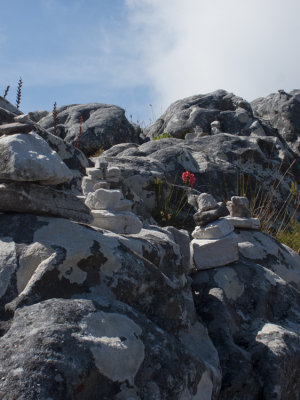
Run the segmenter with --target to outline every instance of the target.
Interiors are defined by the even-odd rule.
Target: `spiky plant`
[[[22,88],[23,82],[21,76],[18,82],[17,93],[16,103],[16,107],[18,110],[21,102]]]
[[[82,134],[82,128],[83,118],[81,115],[80,118],[79,133],[77,141],[75,144],[75,147],[78,148],[79,148],[81,138]]]
[[[10,88],[10,85],[8,85],[5,91],[4,95],[4,99],[6,99],[8,93]]]
[[[53,118],[54,128],[53,133],[56,137],[57,135],[57,125],[58,121],[57,108],[57,104],[58,103],[54,102],[53,109]]]

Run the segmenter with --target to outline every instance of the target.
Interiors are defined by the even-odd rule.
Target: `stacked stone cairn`
[[[236,261],[239,259],[238,246],[237,238],[234,232],[234,227],[229,219],[225,217],[230,213],[223,202],[217,203],[213,196],[207,193],[202,193],[197,197],[198,209],[194,216],[196,227],[192,234],[193,239],[190,244],[191,254],[191,270],[202,270],[219,267],[223,266]]]
[[[99,228],[106,229],[119,234],[135,234],[140,232],[142,228],[142,222],[131,210],[133,204],[130,200],[124,199],[123,194],[119,187],[121,173],[120,169],[116,167],[108,168],[108,164],[106,160],[100,157],[97,160],[94,168],[86,168],[87,175],[82,179],[82,190],[85,197],[84,202],[91,210],[93,218],[91,225]]]
[[[228,209],[230,213],[230,216],[226,217],[233,225],[235,228],[242,229],[253,229],[255,230],[260,228],[260,222],[258,218],[252,218],[252,215],[249,209],[249,201],[247,197],[233,196],[230,201],[226,203]]]

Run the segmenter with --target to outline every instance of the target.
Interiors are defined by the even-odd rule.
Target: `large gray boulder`
[[[126,142],[140,143],[139,135],[141,131],[137,126],[130,123],[125,116],[125,112],[122,108],[112,105],[97,103],[90,103],[85,105],[70,105],[61,107],[57,109],[57,130],[58,136],[62,138],[67,143],[75,145],[78,141],[80,126],[80,116],[83,120],[82,127],[82,135],[79,142],[79,148],[89,157],[101,149],[107,149],[116,144]],[[53,117],[52,113],[48,113],[48,115],[40,119],[38,123],[43,128],[53,133],[54,128]]]
[[[218,356],[205,328],[197,319],[184,257],[171,231],[150,226],[137,235],[123,237],[110,232],[92,228],[66,220],[29,215],[1,214],[0,222],[0,393],[9,399],[17,398],[27,400],[39,398],[68,399],[137,399],[217,399],[221,381]]]
[[[0,180],[24,182],[26,181],[39,183],[45,185],[56,185],[70,181],[73,177],[71,170],[65,164],[59,156],[48,144],[45,140],[32,131],[30,134],[16,134],[0,137],[0,151],[1,155],[0,164]]]
[[[250,104],[242,98],[235,95],[224,90],[216,90],[218,91],[202,95],[197,95],[185,98],[172,103],[161,117],[144,132],[151,138],[160,135],[165,132],[167,132],[174,137],[179,138],[184,138],[186,134],[191,133],[209,134],[213,133],[211,124],[217,122],[222,132],[224,132],[241,135],[248,135],[259,129],[258,122],[254,119]]]
[[[300,308],[300,292],[291,286],[278,275],[260,265],[248,260],[239,262],[225,267],[197,272],[193,275],[193,286],[195,303],[200,317],[207,327],[214,344],[218,349],[223,375],[222,386],[219,399],[226,400],[242,400],[275,399],[290,400],[299,399],[300,371],[300,326],[299,322]]]
[[[290,248],[280,243],[273,237],[262,232],[245,229],[236,229],[235,231],[237,235],[238,244],[240,256],[247,261],[255,262],[269,269],[281,277],[286,282],[293,286],[300,292],[300,256]]]
[[[89,167],[89,162],[85,155],[80,150],[69,144],[59,137],[53,135],[46,130],[42,128],[36,123],[34,119],[31,119],[32,113],[25,115],[23,114],[8,102],[6,100],[1,103],[5,108],[0,107],[0,135],[5,135],[10,132],[14,132],[11,134],[25,134],[31,131],[35,132],[47,142],[51,149],[55,151],[71,171],[73,178],[67,183],[59,184],[62,189],[72,190],[76,192],[81,192],[81,182],[82,178],[85,174],[85,168]],[[1,131],[1,127],[5,128]]]
[[[0,339],[0,393],[7,399],[33,400],[38,398],[60,400],[89,399],[93,400],[104,399],[110,400],[131,399],[138,400],[145,399],[217,399],[212,387],[210,374],[206,365],[198,360],[174,335],[159,328],[152,321],[125,304],[112,301],[108,302],[103,298],[99,297],[96,302],[86,299],[53,299],[20,309],[16,313],[11,327],[5,336]],[[18,352],[17,361],[14,356]],[[201,339],[201,330],[198,337]]]
[[[300,156],[300,90],[294,90],[288,93],[283,90],[279,90],[278,93],[273,93],[264,98],[259,98],[251,102],[251,106],[255,116],[271,126],[279,136],[283,138],[297,155]]]

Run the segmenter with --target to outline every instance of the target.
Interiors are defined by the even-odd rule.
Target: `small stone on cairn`
[[[230,213],[230,216],[226,217],[233,225],[235,228],[254,229],[259,229],[260,223],[259,218],[252,218],[252,215],[249,209],[249,202],[247,198],[238,196],[233,196],[230,201],[226,203],[228,209]]]
[[[219,203],[209,194],[203,193],[198,196],[197,202],[198,204],[198,211],[194,216],[196,227],[192,234],[193,239],[190,244],[191,254],[192,269],[201,270],[220,267],[236,261],[239,259],[237,240],[236,236],[233,232],[234,228],[230,221],[224,217],[229,213],[223,201]]]

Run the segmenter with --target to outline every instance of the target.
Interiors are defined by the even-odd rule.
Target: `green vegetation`
[[[95,153],[90,156],[93,157],[98,157],[102,155],[102,154],[105,150],[103,148],[99,148]]]
[[[153,138],[153,140],[158,140],[168,138],[172,138],[172,137],[168,132],[164,132],[164,133],[160,135]]]
[[[194,185],[196,179],[192,173],[187,171],[182,174],[182,180],[185,186],[181,186],[165,182],[160,178],[156,178],[154,182],[154,189],[156,196],[156,207],[152,215],[161,227],[171,225],[180,229],[183,228],[184,224],[188,217],[192,206],[188,204],[188,200],[187,196]]]
[[[295,251],[299,253],[300,249],[300,224],[296,220],[297,211],[300,209],[300,192],[295,181],[291,181],[289,193],[286,198],[282,200],[280,194],[280,187],[283,183],[284,177],[289,174],[295,161],[283,172],[281,171],[282,165],[280,165],[271,184],[267,184],[267,173],[263,183],[245,174],[238,177],[238,194],[242,196],[247,196],[250,204],[250,210],[253,216],[260,219],[261,225],[260,230],[271,235],[290,247]]]
[[[287,226],[279,231],[276,236],[277,240],[293,249],[295,251],[300,255],[300,223],[294,220],[291,220]]]

